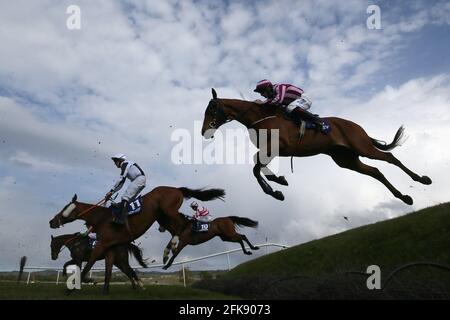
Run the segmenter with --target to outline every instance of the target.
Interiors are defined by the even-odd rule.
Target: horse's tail
[[[377,148],[383,151],[389,151],[402,144],[405,140],[404,133],[405,128],[402,125],[397,131],[393,140],[390,144],[387,144],[386,142],[371,138],[372,144]]]
[[[255,228],[258,226],[258,222],[245,217],[231,216],[227,217],[230,218],[234,224],[240,226],[244,226],[248,227]]]
[[[219,199],[223,201],[223,199],[225,195],[225,190],[221,189],[191,189],[183,187],[179,188],[178,188],[186,199],[194,198],[203,201],[207,201],[212,200]]]
[[[24,268],[27,260],[27,258],[28,257],[24,256],[20,259],[20,268],[17,282],[20,283],[23,273]]]
[[[143,268],[147,268],[148,267],[144,259],[143,260],[142,250],[137,246],[131,243],[128,246],[128,251],[133,254],[133,255],[139,263]]]

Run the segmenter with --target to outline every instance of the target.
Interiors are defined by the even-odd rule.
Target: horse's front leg
[[[261,175],[261,170],[263,167],[259,160],[259,151],[255,156],[255,161],[256,163],[253,169],[253,173],[258,182],[262,189],[265,193],[270,195],[276,199],[282,201],[284,200],[284,195],[279,191],[274,191],[272,188],[265,180]]]
[[[106,252],[105,259],[105,279],[103,289],[103,294],[108,294],[109,292],[109,286],[112,274],[112,269],[114,262],[114,257],[113,250],[108,250],[110,251]]]
[[[169,255],[172,245],[172,238],[168,243],[164,250],[163,255],[163,263],[164,265],[167,261],[169,257]]]
[[[97,243],[90,257],[81,274],[81,281],[84,282],[92,282],[92,279],[86,277],[86,276],[92,267],[99,258],[104,252],[105,251],[103,246],[101,242],[97,242]]]
[[[268,161],[267,165],[261,167],[262,172],[267,179],[268,180],[277,183],[281,185],[288,186],[288,183],[285,177],[283,176],[278,176],[267,167],[268,164],[272,158]]]
[[[75,264],[75,260],[74,259],[67,261],[63,266],[63,271],[62,275],[65,276],[67,276],[67,266],[74,264]]]

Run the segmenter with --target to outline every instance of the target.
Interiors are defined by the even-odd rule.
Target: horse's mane
[[[280,110],[281,109],[276,106],[271,104],[266,105],[262,105],[257,103],[253,101],[242,100],[238,99],[227,99],[223,98],[225,99],[218,99],[224,102],[225,104],[240,105],[239,107],[246,108],[244,107],[251,108],[256,108],[260,111],[262,116],[268,116],[277,115],[278,113],[282,114]]]

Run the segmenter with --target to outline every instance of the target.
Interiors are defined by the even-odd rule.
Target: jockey
[[[190,206],[195,212],[193,219],[203,223],[208,223],[211,219],[211,217],[209,215],[209,210],[205,207],[199,207],[198,203],[194,201],[195,202],[192,202]]]
[[[91,225],[86,232],[79,234],[82,236],[87,236],[89,239],[89,243],[93,249],[97,243],[97,234],[95,232],[91,232],[91,231],[93,228]]]
[[[312,101],[304,93],[304,91],[300,88],[290,84],[272,84],[269,80],[265,79],[258,82],[254,91],[266,98],[265,101],[256,100],[255,102],[266,105],[269,104],[280,106],[289,116],[295,120],[297,118],[304,119],[312,122],[318,126],[323,133],[327,133],[331,127],[318,117],[306,110],[311,109]]]
[[[145,188],[146,184],[146,179],[145,175],[143,171],[137,164],[133,162],[128,160],[124,154],[117,154],[111,157],[117,167],[121,169],[121,173],[119,179],[110,191],[105,195],[105,199],[107,200],[116,192],[120,190],[123,186],[127,178],[131,181],[131,182],[122,196],[122,200],[120,206],[120,215],[113,222],[120,224],[124,224],[127,212],[127,208],[130,201],[135,197]]]

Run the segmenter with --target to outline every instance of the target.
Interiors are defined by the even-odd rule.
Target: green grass
[[[182,286],[145,286],[146,290],[133,290],[130,285],[111,285],[109,295],[102,295],[101,291],[102,285],[95,286],[87,285],[82,286],[82,290],[74,292],[69,295],[65,295],[65,285],[45,284],[19,284],[13,283],[0,283],[0,300],[5,300],[9,299],[18,300],[61,300],[65,299],[76,300],[110,300],[121,299],[126,300],[159,299],[182,300],[186,299],[199,300],[219,300],[239,299],[235,297],[219,293],[198,289],[194,289],[189,287],[185,288]]]
[[[365,226],[293,247],[241,264],[223,276],[224,279],[265,274],[278,275],[288,275],[319,276],[347,271],[365,271],[368,266],[374,264],[381,267],[382,272],[390,271],[406,263],[416,261],[431,261],[450,265],[450,203],[447,203],[428,208],[397,218]]]

